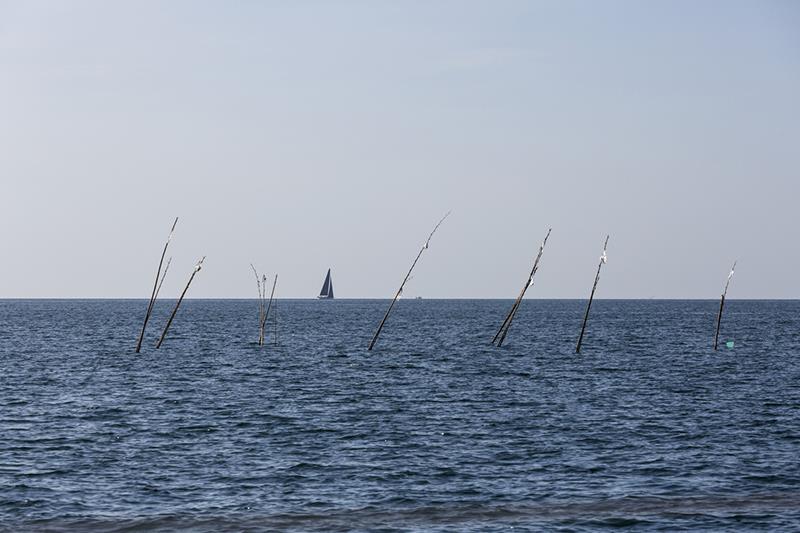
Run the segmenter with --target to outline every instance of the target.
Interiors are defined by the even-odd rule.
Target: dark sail
[[[320,299],[333,299],[334,295],[330,269],[328,269],[322,288],[318,297]]]

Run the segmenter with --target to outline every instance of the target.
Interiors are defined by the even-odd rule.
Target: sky
[[[452,210],[421,259],[404,295],[431,298],[514,298],[549,227],[553,229],[529,298],[587,298],[606,234],[611,235],[597,298],[718,298],[733,260],[739,260],[729,298],[800,298],[800,211],[800,3],[793,1],[308,1],[0,1],[0,298],[148,298],[162,246],[174,217],[180,217],[170,249],[173,261],[161,296],[177,296],[200,256],[208,256],[188,295],[197,298],[248,298],[257,295],[250,263],[269,276],[278,273],[278,297],[315,297],[330,267],[337,298],[390,298],[437,220]]]

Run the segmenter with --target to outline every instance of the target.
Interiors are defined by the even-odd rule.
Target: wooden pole
[[[251,268],[253,271],[256,279],[257,285],[259,304],[259,330],[258,345],[262,347],[264,339],[264,311],[265,289],[262,285],[262,277],[259,276],[253,264],[251,263]],[[263,281],[265,281],[267,277],[263,276]]]
[[[596,274],[590,296],[585,313],[584,318],[576,348],[576,353],[580,353],[581,346],[588,320],[589,314],[593,299],[599,279],[602,266],[607,262],[607,257],[606,253],[609,236],[607,236],[605,240],[602,256],[600,258]]]
[[[516,314],[516,311],[520,303],[525,290],[528,287],[526,286],[517,298],[513,304],[512,307],[506,316],[503,322],[493,338],[491,344],[494,344],[501,336],[511,321],[513,316]]]
[[[533,279],[538,269],[540,260],[545,246],[551,232],[551,228],[549,228],[545,237],[540,247],[527,280],[511,308],[497,332],[493,338],[490,344],[496,344],[497,347],[501,347],[507,335],[514,318],[524,296],[527,290],[533,283]]]
[[[267,280],[266,275],[262,275],[261,281],[262,291],[260,307],[261,311],[260,326],[259,330],[260,334],[259,345],[262,346],[264,345],[265,335],[265,329],[264,325],[266,321],[266,307],[265,303],[266,297],[266,282]]]
[[[715,335],[714,340],[714,350],[717,351],[718,349],[718,342],[720,331],[722,315],[727,292],[730,282],[735,270],[736,264],[736,260],[732,267],[727,279],[721,296],[720,305],[718,312]]]
[[[718,342],[721,323],[722,314],[724,306],[725,297],[726,296],[722,295],[720,302],[716,324],[716,329],[714,341],[714,350],[717,351],[718,349]]]
[[[199,262],[198,262],[193,271],[173,310],[163,331],[156,345],[156,349],[159,349],[164,340],[175,316],[189,287],[195,276],[201,269],[205,256],[203,256]]]
[[[159,280],[164,259],[175,228],[178,221],[178,217],[176,217],[171,229],[167,240],[164,246],[156,274],[153,288],[146,312],[141,331],[136,344],[135,353],[140,353],[141,348],[147,325],[151,315],[157,295],[157,293],[160,288]],[[163,282],[163,278],[161,278],[162,284]]]
[[[268,319],[270,310],[273,306],[273,302],[278,276],[276,273],[274,280],[268,304],[265,312],[262,319],[261,329],[263,333],[266,327],[266,323]],[[277,335],[277,304],[275,307],[276,314],[275,325],[275,335]],[[263,345],[263,338],[262,343]]]
[[[274,308],[273,316],[274,314],[274,326],[273,345],[278,347],[279,343],[278,336],[279,331],[278,326],[278,303],[276,298],[272,303],[272,307]],[[276,276],[276,282],[277,280],[277,274]]]
[[[397,300],[400,296],[406,283],[410,277],[413,270],[422,254],[429,246],[430,240],[439,227],[450,214],[449,211],[437,224],[420,250],[407,273],[400,286],[393,298],[371,341],[368,346],[368,351],[371,351],[376,343],[381,332]]]
[[[166,265],[163,271],[160,282],[159,281],[158,287],[155,294],[155,298],[153,299],[154,303],[157,299],[170,265],[171,263],[171,258],[172,260],[171,256],[168,260]]]
[[[521,302],[521,300],[513,306],[511,311],[507,318],[506,324],[505,328],[500,336],[497,341],[497,347],[501,347],[509,331],[514,318],[515,318],[516,314]]]

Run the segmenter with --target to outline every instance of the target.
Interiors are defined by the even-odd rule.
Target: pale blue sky
[[[331,266],[338,297],[389,297],[433,225],[450,208],[453,212],[422,259],[406,295],[430,297],[514,297],[548,226],[554,227],[531,297],[587,297],[605,233],[610,233],[609,256],[597,297],[716,298],[734,259],[740,260],[729,297],[800,298],[797,202],[800,196],[800,3],[792,1],[646,2],[522,2],[504,1],[202,2],[0,1],[0,297],[148,297],[162,242],[175,215],[182,217],[173,242],[174,259],[163,296],[175,296],[199,256],[209,256],[190,293],[195,297],[250,297],[256,294],[249,263],[280,276],[280,297],[314,297]]]

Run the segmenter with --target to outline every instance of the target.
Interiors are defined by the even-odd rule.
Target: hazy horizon
[[[37,1],[0,1],[0,196],[1,298],[149,298],[161,249],[175,215],[180,217],[170,249],[173,260],[160,298],[176,298],[200,256],[208,256],[187,298],[253,299],[256,290],[250,263],[269,276],[278,273],[278,298],[314,298],[330,267],[337,298],[390,298],[428,234],[445,211],[454,211],[434,237],[405,291],[406,298],[514,299],[548,228],[553,227],[530,298],[579,299],[588,297],[605,235],[611,234],[597,299],[718,299],[732,262],[739,261],[728,295],[730,299],[799,299],[796,273],[800,152],[800,4],[788,1],[742,2],[460,2],[414,3],[374,2],[284,3]]]
[[[142,297],[22,297],[0,298],[0,301],[73,300],[84,300],[91,301],[95,300],[148,301],[149,295]],[[611,301],[689,301],[712,302],[719,304],[719,295],[715,298],[606,298],[595,296],[594,301],[602,300]],[[513,302],[516,296],[492,298],[454,297],[450,298],[414,297],[399,298],[399,300],[432,301],[462,300],[491,301],[508,301]],[[258,297],[193,297],[188,295],[182,300],[237,301],[249,301],[258,302]],[[752,301],[779,302],[786,301],[791,302],[800,301],[800,298],[736,298],[726,297],[726,303],[738,301]],[[328,301],[391,301],[394,294],[384,297],[369,297],[359,298],[337,297]],[[547,297],[532,297],[526,296],[525,300],[560,301],[588,301],[588,295],[584,297],[569,298]],[[275,300],[290,301],[321,301],[315,297],[282,297],[276,296]],[[174,302],[179,295],[159,296],[158,301]]]

